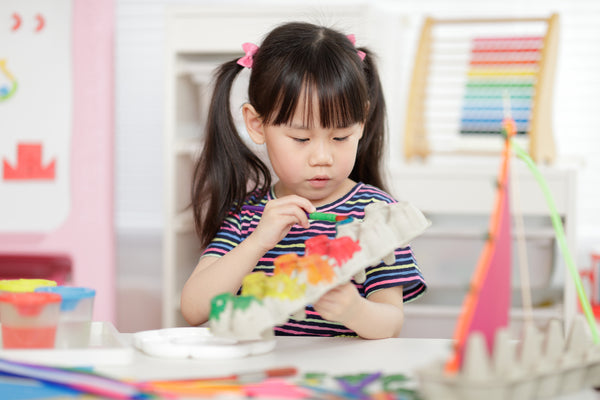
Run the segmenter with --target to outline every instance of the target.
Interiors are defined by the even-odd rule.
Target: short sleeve
[[[409,302],[418,298],[426,291],[426,284],[421,272],[418,267],[411,248],[409,246],[401,248],[395,250],[395,262],[391,265],[387,265],[382,262],[379,265],[366,268],[366,279],[362,286],[366,297],[377,291],[386,288],[398,286],[403,286],[403,296],[404,302]]]
[[[242,241],[241,228],[241,222],[239,214],[232,213],[225,219],[216,235],[212,240],[204,251],[202,257],[207,256],[207,255],[220,257],[226,254],[238,245]]]

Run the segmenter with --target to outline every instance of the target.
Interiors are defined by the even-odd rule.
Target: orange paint
[[[280,274],[284,274],[290,276],[291,276],[293,272],[297,269],[298,255],[295,253],[287,253],[289,254],[284,254],[275,258],[274,263],[274,275]]]
[[[24,327],[15,327],[3,325],[2,328],[2,340],[4,349],[13,348],[53,348],[55,340],[56,326]]]
[[[312,255],[305,256],[298,259],[298,267],[302,270],[306,271],[309,283],[313,284],[317,284],[322,281],[329,282],[333,281],[335,275],[332,266],[318,254],[310,254]]]

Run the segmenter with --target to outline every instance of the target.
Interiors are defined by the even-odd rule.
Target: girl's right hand
[[[257,246],[265,251],[265,253],[271,249],[287,235],[293,225],[297,224],[307,229],[309,228],[309,221],[306,213],[315,212],[316,208],[308,199],[295,195],[288,195],[268,202],[265,207],[260,221],[255,230],[248,239],[252,238]]]

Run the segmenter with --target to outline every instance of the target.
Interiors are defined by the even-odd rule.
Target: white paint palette
[[[189,358],[200,359],[215,359],[238,358],[267,353],[273,350],[275,346],[275,338],[258,340],[242,341],[214,336],[208,327],[180,327],[138,332],[134,334],[132,339],[134,347],[148,355],[162,358],[181,359]]]

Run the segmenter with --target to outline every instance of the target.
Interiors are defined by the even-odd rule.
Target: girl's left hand
[[[359,316],[358,311],[361,302],[366,301],[361,297],[353,283],[349,282],[332,289],[323,295],[317,302],[313,304],[314,309],[325,319],[331,321],[341,323],[347,326],[349,321]]]

